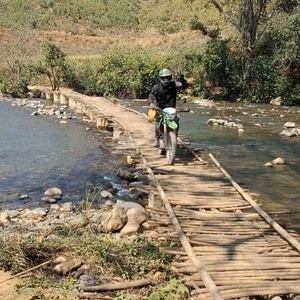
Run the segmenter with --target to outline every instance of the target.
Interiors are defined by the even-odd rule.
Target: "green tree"
[[[51,87],[53,91],[55,90],[59,90],[60,85],[62,80],[63,73],[67,66],[66,59],[66,55],[58,46],[53,43],[47,41],[43,43],[43,49],[45,53],[45,56],[38,69],[38,73],[46,75],[50,81]]]
[[[238,33],[241,41],[242,63],[242,68],[244,76],[244,90],[250,97],[256,94],[255,86],[252,84],[255,80],[258,74],[253,73],[255,69],[252,65],[255,63],[255,59],[257,54],[256,51],[259,43],[267,30],[276,16],[284,12],[290,12],[298,5],[297,1],[291,0],[232,0],[228,1],[222,0],[211,0],[211,1],[223,16],[231,23]]]

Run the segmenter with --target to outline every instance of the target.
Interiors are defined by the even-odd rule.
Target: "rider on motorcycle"
[[[172,79],[172,75],[170,70],[166,69],[159,70],[159,83],[154,85],[148,97],[148,105],[154,104],[158,107],[162,109],[169,107],[176,108],[177,89],[185,89],[187,86],[186,82],[183,76],[180,77],[180,82]],[[155,147],[159,147],[159,126],[158,122],[159,118],[157,115],[155,125],[155,141],[153,145]]]

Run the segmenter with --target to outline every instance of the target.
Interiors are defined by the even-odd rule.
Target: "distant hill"
[[[60,1],[44,0],[2,0],[0,6],[1,19],[0,24],[1,31],[0,36],[0,43],[10,43],[19,30],[24,30],[24,26],[37,32],[36,43],[48,40],[58,44],[67,54],[75,56],[98,55],[112,48],[144,48],[165,52],[174,47],[201,47],[206,39],[199,30],[191,30],[191,24],[195,19],[212,28],[219,27],[225,35],[232,30],[212,5],[203,0],[177,0],[171,1],[149,0],[129,0],[125,1],[111,0]]]

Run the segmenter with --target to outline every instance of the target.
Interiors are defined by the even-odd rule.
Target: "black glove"
[[[186,89],[188,87],[188,83],[187,83],[186,79],[185,79],[183,74],[181,74],[180,77],[180,79],[179,79],[182,85],[182,89]]]

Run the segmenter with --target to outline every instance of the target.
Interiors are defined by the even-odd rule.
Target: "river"
[[[204,106],[194,103],[184,104],[190,108],[190,112],[180,113],[180,134],[191,138],[191,147],[204,149],[203,156],[212,153],[234,180],[245,189],[249,188],[250,192],[259,194],[259,205],[283,226],[300,232],[300,137],[287,138],[279,135],[285,122],[294,122],[300,128],[300,107],[275,107],[269,104],[249,104],[225,102],[218,103],[213,107]],[[231,128],[223,126],[211,126],[206,123],[209,118],[218,118],[225,119],[230,118],[234,121],[243,125],[245,133],[239,134],[237,128]],[[263,165],[278,157],[282,157],[286,162],[284,166],[266,167]],[[134,104],[123,103],[141,112],[147,113],[146,103],[141,101]]]
[[[193,103],[187,103],[191,112],[180,113],[180,134],[190,137],[191,146],[195,148],[203,148],[203,156],[212,153],[237,183],[255,193],[259,194],[259,203],[265,211],[271,214],[282,226],[300,232],[300,165],[299,161],[300,147],[300,141],[298,137],[290,138],[279,136],[285,122],[294,122],[299,126],[300,107],[275,107],[265,104],[219,103],[214,107],[203,106]],[[120,165],[121,159],[111,154],[111,149],[105,138],[106,133],[86,130],[86,126],[76,120],[69,120],[67,124],[60,124],[57,118],[46,116],[31,116],[29,108],[13,107],[10,102],[0,101],[0,117],[1,121],[0,132],[0,196],[2,207],[9,208],[15,205],[33,206],[38,204],[43,193],[48,187],[57,186],[63,189],[64,195],[63,201],[81,201],[85,196],[86,187],[88,183],[120,187],[120,183],[114,174]],[[229,118],[243,125],[245,130],[244,134],[239,134],[237,128],[230,128],[222,126],[211,126],[206,123],[209,118]],[[148,111],[144,101],[123,101],[124,105],[145,113]],[[286,160],[286,165],[267,168],[264,164],[278,157],[282,157]],[[28,194],[30,199],[20,200],[18,195]]]
[[[0,132],[0,198],[2,209],[8,209],[17,207],[36,207],[40,202],[45,190],[51,187],[58,187],[62,189],[64,196],[61,202],[77,202],[83,200],[86,195],[86,189],[89,184],[111,187],[120,184],[115,174],[120,162],[116,155],[112,155],[110,147],[106,143],[105,136],[109,133],[87,130],[88,126],[75,119],[70,119],[67,124],[60,124],[60,119],[48,116],[30,116],[35,109],[29,108],[12,106],[12,102],[0,101],[0,117],[1,123]],[[20,200],[21,195],[29,195],[28,199]]]

